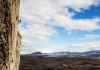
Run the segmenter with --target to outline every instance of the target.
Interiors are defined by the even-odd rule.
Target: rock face
[[[18,25],[20,21],[19,18],[19,9],[20,1],[18,0],[0,0],[0,70],[18,70],[19,66],[20,56],[20,51],[21,37],[18,31]]]

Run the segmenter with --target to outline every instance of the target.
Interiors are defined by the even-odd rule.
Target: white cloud
[[[92,34],[87,34],[83,37],[89,39],[93,39],[100,38],[100,35]]]
[[[43,1],[39,0],[21,0],[21,7],[20,14],[23,19],[30,23],[34,23],[35,21],[35,23],[39,22],[42,23],[43,21],[51,18],[51,15],[52,17],[54,13],[55,14],[58,9],[58,7],[57,9],[55,4],[52,4],[54,3],[50,0],[41,0]]]
[[[35,39],[33,38],[42,39],[43,40],[44,38],[44,40],[48,38],[49,37],[56,36],[57,34],[58,33],[54,30],[55,29],[49,26],[42,25],[36,24],[32,24],[34,25],[27,25],[27,28],[25,28],[22,26],[20,26],[20,32],[23,38],[28,38],[33,39],[31,38]]]
[[[86,0],[88,1],[80,0],[41,0],[43,1],[39,0],[21,0],[21,4],[20,15],[23,19],[30,23],[37,22],[41,22],[41,24],[44,20],[49,19],[56,13],[60,11],[58,10],[62,10],[63,7],[66,6],[73,8],[76,10],[79,9],[79,10],[83,8],[86,8],[92,5],[96,5],[100,4],[100,1],[98,0]]]
[[[95,50],[100,50],[100,41],[96,41],[94,42],[83,42],[72,44],[68,44],[56,46],[52,46],[45,48],[47,47],[43,48],[45,50],[41,52],[59,52],[64,51],[77,52],[81,52]]]
[[[85,31],[89,31],[93,30],[100,29],[100,26],[97,26],[97,23],[100,22],[100,18],[88,19],[73,20],[71,17],[76,13],[70,13],[68,10],[68,8],[65,8],[65,6],[68,7],[75,9],[75,10],[80,12],[83,7],[83,9],[87,9],[90,7],[88,6],[95,5],[95,6],[98,5],[100,3],[99,0],[86,0],[88,1],[82,0],[21,0],[21,4],[20,15],[21,19],[23,19],[27,24],[26,26],[25,24],[25,29],[23,24],[22,26],[21,24],[20,28],[20,32],[23,38],[22,41],[22,46],[26,47],[27,50],[29,46],[34,49],[38,50],[50,51],[54,50],[54,52],[57,48],[55,46],[55,48],[48,45],[48,44],[46,45],[46,41],[47,42],[49,38],[54,37],[56,37],[58,34],[54,27],[54,26],[58,26],[64,28],[68,31],[70,31],[76,29],[82,30]],[[54,21],[58,23],[55,23],[51,22],[52,19]],[[41,46],[45,46],[47,47],[43,48],[41,48]],[[47,48],[51,48],[47,50],[44,50]],[[34,50],[30,49],[32,50],[30,51],[36,51]],[[60,47],[59,49],[61,49]],[[60,14],[61,13],[63,14]],[[37,46],[39,47],[36,47]]]
[[[54,19],[58,22],[59,26],[61,26],[65,28],[67,30],[71,30],[76,29],[84,31],[92,31],[93,30],[100,29],[100,26],[97,25],[98,22],[100,22],[100,18],[87,19],[83,19],[75,20],[71,19],[71,17],[63,15],[57,15]]]
[[[54,25],[51,23],[47,23],[49,22],[47,21],[52,19],[57,21],[58,23],[57,22],[56,26],[64,26],[62,27],[66,28],[66,30],[74,29],[78,29],[88,31],[98,29],[100,29],[100,26],[97,26],[97,23],[100,22],[100,18],[90,19],[72,20],[74,19],[70,18],[74,15],[74,13],[70,13],[68,10],[68,8],[64,8],[65,5],[69,6],[69,7],[77,9],[86,8],[92,5],[97,5],[99,4],[99,0],[86,0],[88,1],[80,0],[41,0],[43,1],[37,0],[22,0],[21,3],[21,8],[20,12],[21,18],[25,20],[27,23],[31,23],[31,25],[33,24],[46,25],[44,24]],[[59,14],[61,12],[64,14]],[[66,17],[65,15],[66,13]]]
[[[74,9],[78,11],[81,11],[81,9],[87,9],[92,5],[98,6],[96,5],[100,4],[100,0],[85,0],[87,1],[83,0],[63,0],[65,1],[65,5]]]
[[[74,50],[71,49],[71,51],[77,51],[75,52],[80,51],[81,52],[93,50],[100,50],[100,41],[96,41],[94,42],[84,42],[76,44],[73,44],[72,47]]]
[[[59,52],[65,51],[76,52],[81,52],[95,50],[100,50],[100,41],[96,41],[94,42],[83,42],[72,44],[66,44],[57,46],[46,43],[44,43],[42,42],[37,45],[33,47],[23,47],[23,48],[22,51],[23,49],[22,54],[28,53],[32,53],[37,51],[45,53]],[[41,45],[41,43],[42,43],[42,44]],[[31,49],[30,50],[30,48],[31,48]],[[26,51],[26,52],[25,53],[25,51]]]

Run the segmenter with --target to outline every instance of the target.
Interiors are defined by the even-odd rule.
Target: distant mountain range
[[[85,52],[82,54],[89,56],[100,56],[100,50],[95,50],[91,51]]]
[[[92,50],[94,51],[81,52],[58,52],[50,53],[46,53],[36,52],[31,54],[31,55],[36,56],[41,56],[54,57],[72,57],[85,56],[96,56],[94,57],[100,56],[100,50]]]

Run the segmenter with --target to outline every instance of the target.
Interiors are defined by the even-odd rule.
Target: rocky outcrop
[[[20,55],[20,51],[19,53],[20,49],[20,47],[21,41],[20,43],[21,37],[18,31],[19,17],[19,5],[20,1],[18,0],[0,0],[0,70],[18,70]]]

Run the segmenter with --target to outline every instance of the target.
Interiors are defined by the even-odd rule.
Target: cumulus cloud
[[[64,15],[57,15],[55,18],[55,19],[58,23],[59,25],[63,27],[67,30],[71,30],[76,29],[84,31],[88,31],[100,29],[100,26],[96,25],[100,22],[100,18],[87,19],[83,19],[75,20],[71,19],[71,18]]]
[[[86,0],[88,1],[80,0],[41,0],[43,1],[37,0],[21,0],[21,4],[20,15],[22,18],[23,19],[30,23],[36,22],[34,23],[39,22],[41,22],[41,24],[44,20],[49,19],[54,15],[61,10],[63,9],[61,8],[68,7],[76,9],[74,10],[81,9],[83,8],[84,9],[92,5],[96,5],[95,6],[99,4],[100,4],[100,1],[98,0]]]
[[[26,36],[26,38],[29,37],[30,39],[33,38],[44,39],[45,38],[46,39],[48,37],[56,36],[57,32],[51,27],[49,25],[49,27],[44,25],[34,24],[32,25],[28,25],[28,28],[24,28],[22,26],[20,27],[21,29],[20,30],[22,31],[20,31],[23,37],[25,38]],[[21,28],[21,27],[22,27],[22,28]]]
[[[50,0],[41,0],[43,1],[37,0],[21,0],[21,7],[20,14],[23,19],[30,23],[38,23],[36,22],[40,23],[39,22],[41,23],[45,20],[50,19],[53,14],[55,14],[58,8],[56,8],[56,5]]]
[[[25,22],[25,25],[22,24],[24,24],[23,21],[21,25],[20,26],[20,32],[22,36],[23,40],[22,38],[22,46],[26,47],[26,49],[28,49],[27,47],[33,47],[33,49],[37,49],[36,48],[39,50],[40,49],[47,51],[46,50],[41,48],[41,46],[48,46],[46,47],[49,48],[51,46],[46,45],[46,41],[47,42],[49,38],[54,37],[55,37],[59,34],[56,30],[55,27],[61,27],[65,29],[66,29],[66,31],[76,30],[89,31],[93,30],[100,29],[100,26],[97,25],[98,22],[100,22],[100,18],[87,19],[83,19],[75,20],[71,18],[75,13],[72,13],[68,11],[68,8],[72,8],[77,11],[79,12],[83,10],[80,9],[87,9],[91,6],[93,5],[96,6],[100,4],[100,1],[98,0],[86,0],[88,1],[82,0],[21,0],[20,15],[21,19]],[[56,48],[56,47],[54,48],[53,46],[52,50],[55,50]],[[51,49],[47,50],[50,51],[50,50]],[[39,47],[36,47],[37,46]]]
[[[87,9],[92,5],[96,6],[100,4],[100,0],[85,0],[87,1],[81,0],[65,0],[65,5],[74,9],[75,9],[75,10],[80,12],[82,8],[83,9]]]

